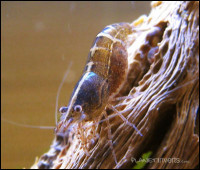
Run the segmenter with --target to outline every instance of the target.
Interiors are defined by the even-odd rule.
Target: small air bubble
[[[65,60],[65,56],[66,55],[62,54],[61,59],[64,60]]]
[[[72,32],[70,24],[68,23],[67,29],[70,34]]]
[[[45,26],[44,22],[40,21],[37,21],[35,24],[35,29],[37,32],[42,31],[45,29]]]
[[[134,10],[135,7],[135,2],[133,1],[131,1],[131,5]]]
[[[76,6],[74,2],[71,2],[70,7],[70,12],[74,11],[74,10]]]

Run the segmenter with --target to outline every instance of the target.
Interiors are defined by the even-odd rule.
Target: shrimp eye
[[[74,111],[77,112],[82,112],[82,106],[81,105],[77,105],[74,107]]]
[[[61,113],[63,113],[67,112],[68,109],[69,108],[64,106],[60,108],[59,111]]]

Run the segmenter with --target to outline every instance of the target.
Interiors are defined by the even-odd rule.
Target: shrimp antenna
[[[11,124],[22,127],[31,128],[44,129],[53,129],[56,127],[52,126],[38,126],[23,124],[17,123],[13,121],[8,120],[4,118],[1,118],[2,121],[3,119],[3,121],[8,123]]]
[[[72,61],[71,61],[68,66],[67,70],[66,70],[62,80],[58,88],[56,99],[55,112],[55,120],[56,126],[58,121],[57,118],[58,120],[57,116],[58,106],[58,102],[60,94],[61,89],[63,86],[65,80],[70,70],[72,63]]]

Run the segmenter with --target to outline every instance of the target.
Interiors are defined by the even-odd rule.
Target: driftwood
[[[108,138],[108,127],[106,121],[96,125],[95,133],[98,137],[94,137],[93,142],[87,142],[89,156],[81,145],[84,141],[79,138],[79,133],[72,132],[68,135],[61,135],[57,134],[49,151],[36,161],[32,168],[132,168],[145,152],[151,151],[152,155],[150,157],[152,161],[146,164],[144,168],[157,169],[164,169],[175,168],[179,169],[194,168],[198,167],[199,161],[199,120],[198,116],[199,112],[199,2],[184,2],[175,1],[171,2],[152,2],[152,10],[148,17],[142,16],[131,24],[135,31],[128,37],[129,71],[128,78],[126,84],[121,92],[121,96],[126,95],[127,97],[123,98],[116,104],[120,105],[117,109],[132,123],[136,126],[143,136],[140,136],[135,129],[124,122],[117,115],[109,120],[112,134],[112,141],[114,149],[111,148]],[[87,132],[84,137],[88,138],[91,132],[92,126],[88,126]],[[110,116],[116,114],[112,111],[107,109],[107,114]],[[117,166],[114,160],[113,151],[114,150],[117,160]]]

